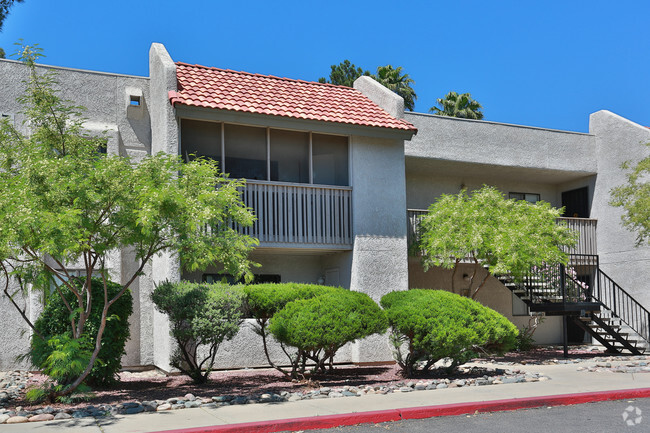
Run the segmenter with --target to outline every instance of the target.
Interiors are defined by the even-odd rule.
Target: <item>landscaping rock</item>
[[[235,398],[234,396],[230,395],[225,395],[223,396],[216,396],[212,397],[212,400],[215,402],[229,402]]]
[[[141,405],[139,405],[135,407],[130,407],[124,410],[124,413],[128,415],[140,413],[145,411],[145,408]]]
[[[39,414],[29,418],[29,422],[35,422],[50,421],[54,419],[54,415],[50,414]]]
[[[71,417],[73,416],[65,412],[59,412],[54,416],[54,420],[65,420],[73,418]]]
[[[24,423],[28,422],[28,418],[24,416],[16,416],[8,418],[5,422],[7,424],[13,424]]]
[[[165,403],[158,406],[157,405],[156,411],[163,411],[170,410],[172,406],[168,403]]]

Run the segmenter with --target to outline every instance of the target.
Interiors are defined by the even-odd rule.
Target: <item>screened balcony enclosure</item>
[[[349,141],[347,136],[343,136],[232,124],[182,119],[180,153],[187,162],[198,157],[210,158],[218,162],[220,171],[226,173],[232,178],[244,178],[247,186],[241,190],[244,203],[254,211],[257,220],[252,227],[238,227],[241,232],[260,239],[260,248],[302,248],[344,250],[351,249],[353,240],[351,213],[352,188],[349,184]]]

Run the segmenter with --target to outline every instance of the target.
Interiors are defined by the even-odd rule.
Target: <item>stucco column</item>
[[[170,355],[173,349],[173,343],[169,333],[169,322],[167,316],[157,311],[150,299],[150,295],[156,284],[164,280],[179,281],[181,273],[179,261],[177,255],[165,250],[161,255],[153,258],[150,269],[149,278],[141,278],[140,285],[141,320],[141,352],[156,366],[168,372],[171,368],[169,363]],[[162,44],[155,43],[151,45],[149,61],[150,65],[150,91],[152,103],[150,108],[152,132],[152,153],[165,152],[178,155],[179,151],[178,126],[173,106],[169,103],[168,92],[177,90],[176,67],[165,48]]]

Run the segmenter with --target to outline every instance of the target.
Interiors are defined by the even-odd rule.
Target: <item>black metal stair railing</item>
[[[556,265],[545,265],[534,267],[522,278],[515,282],[510,276],[499,276],[501,281],[530,306],[535,304],[564,303],[577,303],[586,302],[591,299],[591,288],[588,281],[584,281],[579,277],[575,267],[570,265],[554,264]]]
[[[592,291],[592,295],[593,299],[599,302],[610,311],[614,317],[618,318],[646,341],[650,343],[650,312],[645,308],[620,286],[598,267],[597,269],[596,282]]]

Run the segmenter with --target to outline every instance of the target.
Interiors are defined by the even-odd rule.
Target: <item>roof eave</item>
[[[360,125],[349,123],[297,118],[285,116],[263,114],[184,105],[176,95],[172,96],[170,91],[170,101],[174,107],[178,118],[245,124],[253,126],[272,127],[283,129],[292,129],[316,132],[340,134],[345,135],[355,135],[382,138],[409,140],[417,133],[417,129],[401,129],[377,126]]]

